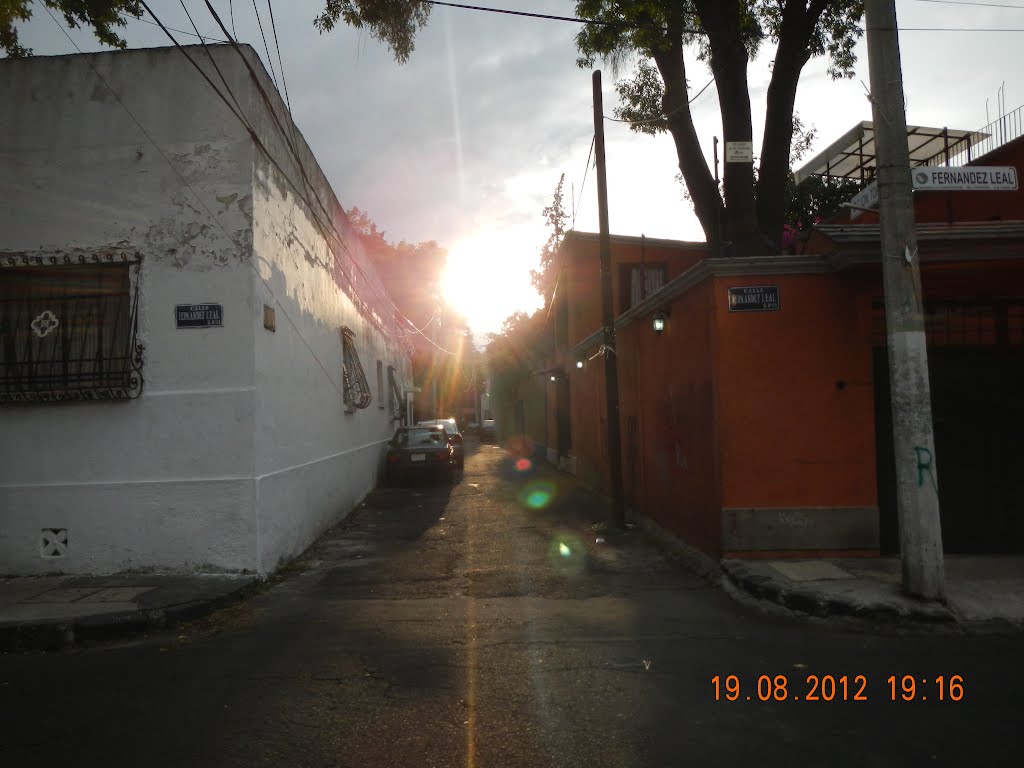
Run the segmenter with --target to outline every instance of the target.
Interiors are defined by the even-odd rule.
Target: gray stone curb
[[[792,583],[782,577],[776,579],[763,575],[744,562],[732,560],[721,562],[722,571],[734,587],[758,599],[776,603],[790,610],[816,617],[843,616],[888,623],[909,622],[929,624],[957,624],[957,618],[949,609],[938,603],[914,603],[909,600],[903,605],[852,601],[835,598],[827,594]]]
[[[34,622],[0,625],[0,652],[56,651],[69,649],[76,646],[126,639],[150,632],[161,631],[171,626],[198,619],[242,601],[265,582],[253,576],[252,580],[241,581],[236,588],[215,596],[157,608],[139,609],[134,611]]]

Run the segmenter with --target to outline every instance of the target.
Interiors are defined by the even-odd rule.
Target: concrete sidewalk
[[[0,651],[37,650],[54,650],[70,647],[77,643],[101,641],[163,629],[176,623],[192,620],[243,598],[259,581],[256,576],[210,575],[177,576],[140,574],[121,574],[106,576],[52,576],[0,577]]]
[[[722,560],[722,569],[728,584],[757,599],[773,602],[795,611],[821,617],[846,616],[886,623],[944,624],[968,631],[1024,631],[1024,556],[945,556],[946,596],[943,602],[926,602],[906,596],[901,589],[901,565],[898,557],[849,559],[765,561],[741,560]]]

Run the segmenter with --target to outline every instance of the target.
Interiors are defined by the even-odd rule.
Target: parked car
[[[457,472],[453,443],[441,425],[425,425],[412,427],[399,427],[389,443],[386,458],[386,480],[389,485],[411,477],[444,479],[453,482]]]
[[[417,423],[422,426],[435,425],[442,426],[453,444],[456,464],[461,469],[464,465],[464,439],[454,418],[449,418],[445,419],[423,420]]]
[[[480,438],[481,442],[496,442],[496,429],[495,420],[491,419],[485,419],[480,428]]]

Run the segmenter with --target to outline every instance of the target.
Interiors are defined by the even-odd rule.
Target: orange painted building
[[[756,258],[713,258],[706,244],[612,236],[613,283],[624,496],[632,517],[646,517],[712,558],[880,554],[897,551],[895,485],[877,218],[868,213],[851,224],[846,213],[812,231],[799,255]],[[945,550],[951,552],[1024,552],[1024,495],[1014,478],[1024,454],[1019,437],[1024,425],[1024,235],[1024,190],[1007,192],[923,192],[916,195],[918,235],[932,383],[936,457],[900,457],[917,462],[921,482],[938,481]],[[552,304],[557,355],[546,374],[546,433],[530,437],[548,448],[548,456],[596,487],[609,489],[597,235],[569,232],[562,246],[562,271]],[[1018,139],[975,161],[980,165],[1020,166],[1024,144]],[[655,333],[651,321],[658,313],[666,318],[663,332]]]

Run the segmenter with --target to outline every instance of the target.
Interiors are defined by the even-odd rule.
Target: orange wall
[[[575,344],[601,327],[601,298],[599,242],[596,237],[581,237],[569,235],[565,247],[569,248],[566,277],[569,308],[569,345]],[[706,249],[698,244],[688,244],[674,248],[649,242],[641,249],[640,244],[633,241],[622,242],[613,240],[611,248],[613,311],[616,316],[622,312],[622,287],[620,283],[620,270],[622,266],[643,263],[649,265],[664,264],[666,268],[666,282],[672,280],[709,255]]]
[[[718,518],[714,391],[711,361],[711,283],[705,282],[674,301],[663,334],[656,336],[647,317],[621,330],[618,339],[625,498],[637,513],[647,516],[693,545],[715,555],[720,549],[720,529]]]
[[[871,506],[876,504],[872,355],[870,346],[864,343],[863,301],[843,275],[797,275],[766,278],[718,278],[713,281],[718,344],[717,351],[722,507],[749,507]],[[744,285],[779,285],[780,312],[728,312],[726,288]]]
[[[602,356],[586,363],[582,370],[567,366],[570,379],[570,399],[572,434],[572,444],[569,455],[577,458],[577,474],[586,482],[607,492],[611,490],[607,480],[608,476],[607,426],[604,379],[604,361]]]

